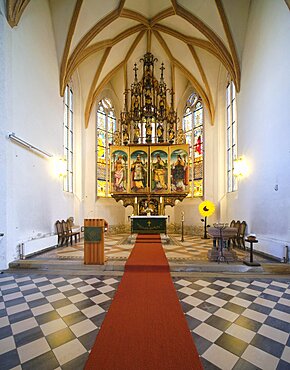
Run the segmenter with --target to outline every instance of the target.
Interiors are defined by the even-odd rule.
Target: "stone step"
[[[86,273],[90,274],[113,271],[120,272],[124,271],[126,261],[108,261],[103,265],[86,265],[81,261],[65,260],[67,261],[51,260],[19,260],[9,263],[9,269],[14,270],[33,269],[31,270],[39,271],[43,270],[52,272],[57,270],[58,271],[77,273]],[[243,272],[263,273],[263,267],[261,266],[257,267],[247,266],[243,264],[235,262],[227,263],[223,261],[219,262],[205,262],[197,261],[193,263],[187,262],[169,262],[170,270],[172,272],[218,272],[245,273]]]

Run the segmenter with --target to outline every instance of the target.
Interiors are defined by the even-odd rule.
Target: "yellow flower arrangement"
[[[209,217],[210,216],[214,213],[215,209],[215,205],[210,201],[205,201],[199,204],[199,211],[201,215],[201,216],[205,217]]]
[[[203,222],[204,222],[204,234],[203,239],[208,239],[207,232],[207,217],[211,216],[214,213],[215,209],[215,205],[210,201],[205,201],[199,204],[199,211],[201,215],[202,216],[205,218],[200,220]]]

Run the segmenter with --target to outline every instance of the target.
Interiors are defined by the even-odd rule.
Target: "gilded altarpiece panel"
[[[170,148],[170,182],[171,192],[178,193],[189,193],[189,147],[188,143],[183,145],[175,145]]]
[[[111,190],[110,188],[111,193],[128,193],[128,186],[130,182],[129,179],[129,149],[125,147],[119,146],[112,146],[111,149],[111,165],[110,169],[111,181]]]
[[[150,149],[150,187],[151,193],[159,194],[168,193],[169,189],[169,177],[168,164],[169,166],[168,159],[168,147],[164,147],[152,146]]]
[[[148,152],[149,148],[147,147],[142,148],[138,147],[130,147],[130,177],[129,192],[134,193],[144,193],[148,192],[149,175]]]

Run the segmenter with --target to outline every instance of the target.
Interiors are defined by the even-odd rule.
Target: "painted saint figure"
[[[183,160],[180,154],[177,154],[177,159],[173,165],[172,170],[172,177],[173,181],[172,188],[173,191],[186,191],[186,185],[188,185],[188,170],[185,158],[185,154]]]
[[[160,154],[157,154],[156,158],[156,162],[153,163],[153,177],[154,185],[153,190],[167,190],[167,186],[166,179],[165,180],[167,166],[163,159],[161,158]]]
[[[137,191],[140,189],[145,189],[146,187],[146,175],[145,164],[142,162],[140,154],[138,154],[135,161],[133,163],[131,167],[132,180],[131,189]]]
[[[124,184],[125,172],[123,156],[119,154],[118,158],[115,163],[114,176],[114,190],[117,191],[124,191],[125,189]]]

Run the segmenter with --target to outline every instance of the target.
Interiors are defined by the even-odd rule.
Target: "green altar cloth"
[[[153,234],[167,234],[167,216],[131,216],[131,233]]]

